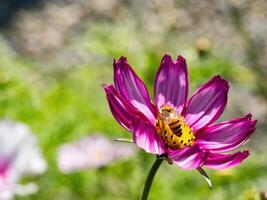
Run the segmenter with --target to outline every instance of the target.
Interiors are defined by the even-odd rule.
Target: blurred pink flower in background
[[[36,138],[31,131],[26,125],[21,123],[8,120],[2,120],[0,123],[0,200],[13,199],[15,194],[22,195],[27,195],[35,192],[38,190],[38,186],[34,183],[28,183],[21,185],[19,182],[21,177],[25,176],[38,175],[42,174],[46,171],[47,167],[46,161],[44,159],[37,144]]]
[[[64,173],[68,173],[81,170],[92,168],[97,168],[109,165],[113,163],[118,160],[125,159],[134,155],[136,150],[134,146],[124,144],[113,141],[102,134],[94,134],[81,139],[81,140],[62,145],[58,150],[58,154],[57,159],[59,169]]]
[[[152,154],[165,157],[170,163],[174,163],[184,169],[194,169],[204,166],[215,169],[222,169],[236,166],[249,156],[249,151],[238,151],[234,153],[224,153],[234,150],[239,147],[247,141],[256,128],[256,121],[251,119],[253,115],[249,114],[243,117],[213,125],[221,116],[226,106],[229,86],[227,81],[219,76],[215,76],[194,92],[192,96],[188,100],[189,88],[189,79],[186,62],[182,56],[178,56],[177,60],[172,60],[171,56],[165,55],[162,60],[155,77],[154,88],[154,104],[144,83],[136,74],[128,63],[125,57],[121,57],[118,61],[114,61],[114,85],[104,85],[104,87],[109,105],[114,118],[126,129],[132,133],[132,137],[137,146]]]

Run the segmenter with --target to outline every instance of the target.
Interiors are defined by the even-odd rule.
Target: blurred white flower
[[[37,191],[37,185],[33,183],[29,183],[24,185],[20,185],[19,182],[20,178],[25,175],[38,175],[43,173],[46,171],[47,165],[37,145],[36,138],[32,133],[30,129],[25,125],[21,123],[8,120],[2,120],[0,123],[0,200],[11,199],[13,198],[14,194],[25,195],[30,194]]]
[[[134,146],[113,141],[101,134],[94,134],[72,143],[62,145],[58,150],[57,160],[59,169],[64,173],[67,173],[85,169],[92,168],[97,168],[109,165],[110,164],[115,161],[133,156],[136,150]]]

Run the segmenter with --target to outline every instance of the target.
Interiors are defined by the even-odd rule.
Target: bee
[[[184,117],[179,116],[177,112],[170,106],[169,105],[165,105],[163,106],[162,106],[158,115],[155,125],[157,129],[157,132],[163,140],[166,146],[170,147],[172,149],[178,149],[192,145],[195,138],[191,128],[186,124],[183,118]]]

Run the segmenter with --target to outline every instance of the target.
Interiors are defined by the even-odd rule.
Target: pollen
[[[157,119],[155,123],[156,128],[158,133],[164,142],[166,146],[171,148],[172,149],[181,149],[190,146],[192,146],[195,140],[195,137],[193,131],[190,127],[185,121],[183,117],[178,115],[174,109],[169,106],[163,106],[161,109]],[[167,112],[166,108],[168,108]]]

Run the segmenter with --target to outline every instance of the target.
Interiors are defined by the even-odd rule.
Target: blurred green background
[[[266,133],[267,95],[266,73],[267,63],[267,2],[263,0],[204,1],[166,0],[143,1],[117,0],[98,1],[94,0],[49,0],[45,1],[31,0],[1,0],[0,5],[1,14],[0,19],[1,28],[0,37],[0,117],[24,122],[30,126],[36,134],[42,150],[48,163],[48,170],[44,175],[36,178],[26,178],[21,181],[35,180],[39,186],[39,191],[35,194],[24,197],[15,197],[20,200],[33,199],[43,200],[52,199],[58,200],[105,199],[118,200],[139,198],[147,174],[155,158],[139,150],[134,157],[100,169],[89,169],[67,175],[60,172],[56,163],[56,152],[59,145],[79,139],[84,136],[97,132],[105,133],[111,140],[117,137],[125,137],[129,135],[113,118],[109,110],[101,84],[113,82],[113,58],[118,59],[121,55],[126,56],[129,62],[148,86],[152,96],[154,75],[162,57],[166,53],[176,57],[179,53],[186,58],[190,76],[190,92],[213,76],[219,74],[230,81],[229,103],[222,120],[239,117],[251,112],[258,121],[257,130],[245,147],[250,149],[252,155],[240,166],[231,170],[217,171],[207,170],[215,187],[210,191],[200,175],[195,171],[183,171],[176,167],[164,163],[160,169],[153,184],[149,199],[174,199],[185,200],[190,199],[215,200],[256,200],[265,199],[262,194],[267,191],[267,137]]]

